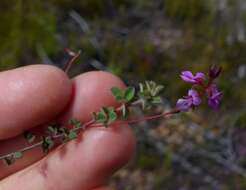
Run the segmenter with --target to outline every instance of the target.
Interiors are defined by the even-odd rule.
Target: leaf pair
[[[95,121],[102,124],[106,127],[117,119],[117,114],[114,108],[112,107],[103,107],[99,112],[93,113]]]
[[[132,101],[134,99],[135,95],[135,88],[133,87],[129,87],[125,89],[119,89],[118,87],[115,87],[111,88],[111,91],[113,95],[118,102],[124,103],[128,103]]]
[[[50,150],[54,147],[55,143],[53,139],[51,138],[53,137],[48,136],[47,137],[43,137],[42,142],[42,149],[44,153],[48,153],[49,151]]]
[[[12,165],[11,164],[15,163],[16,160],[22,158],[23,154],[22,152],[18,151],[16,152],[15,152],[12,154],[4,158],[4,162],[8,165]]]
[[[81,128],[82,127],[82,123],[78,120],[74,118],[73,118],[69,120],[69,124],[73,126],[75,128]]]
[[[29,131],[25,131],[23,135],[24,135],[24,137],[28,142],[29,143],[33,143],[36,138],[36,136]]]

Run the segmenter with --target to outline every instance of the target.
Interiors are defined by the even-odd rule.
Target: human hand
[[[32,129],[38,132],[40,128],[51,121],[58,120],[64,122],[71,118],[76,118],[83,122],[87,121],[91,119],[91,113],[98,110],[103,106],[118,106],[110,92],[111,87],[116,86],[123,88],[124,84],[120,79],[108,73],[102,72],[91,72],[79,75],[72,80],[69,80],[64,72],[52,66],[44,65],[33,65],[0,73],[0,87],[1,91],[0,102],[0,155],[25,147],[27,143],[21,135],[23,131]],[[23,158],[17,160],[15,164],[7,167],[4,163],[0,163],[0,190],[12,190],[14,189],[23,190],[106,190],[111,189],[106,187],[101,187],[108,178],[118,169],[127,163],[134,151],[135,147],[135,138],[128,126],[114,126],[108,128],[100,127],[92,127],[87,129],[81,134],[79,138],[57,148],[45,157],[39,147],[26,152]]]

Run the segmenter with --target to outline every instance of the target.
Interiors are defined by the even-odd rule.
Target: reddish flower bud
[[[213,79],[217,78],[220,74],[222,70],[222,67],[220,66],[212,65],[209,69],[209,76],[212,80]]]

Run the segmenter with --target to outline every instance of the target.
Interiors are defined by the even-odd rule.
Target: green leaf
[[[50,149],[54,146],[54,142],[51,138],[47,138],[46,141],[49,146],[49,150]]]
[[[103,123],[107,121],[107,115],[105,111],[105,108],[102,108],[101,111],[97,112],[96,114],[96,118],[95,118],[98,123]]]
[[[135,88],[131,87],[129,87],[125,90],[124,95],[124,99],[128,102],[129,102],[134,98],[135,94]]]
[[[140,91],[138,93],[138,97],[140,101],[141,99],[142,105],[142,109],[145,110],[152,108],[154,106],[156,106],[156,104],[160,104],[161,102],[161,97],[159,95],[160,93],[164,87],[161,85],[159,85],[153,81],[145,81],[145,83],[140,83],[139,85]]]
[[[161,97],[153,97],[152,99],[152,103],[155,104],[160,104],[161,102]]]
[[[71,125],[72,125],[76,128],[80,128],[82,125],[80,121],[74,118],[70,119],[68,123]]]
[[[115,108],[108,108],[107,113],[108,111],[108,124],[109,124],[116,120],[117,118],[117,114],[114,109]]]
[[[66,128],[62,127],[61,127],[59,128],[58,129],[58,133],[61,134],[66,134]]]
[[[16,159],[18,159],[22,157],[23,156],[22,152],[18,152],[20,151],[13,153],[13,157]]]
[[[68,135],[69,140],[71,140],[76,139],[78,135],[77,134],[76,132],[72,131],[70,131]]]
[[[48,126],[47,131],[48,129],[48,133],[52,135],[56,135],[58,133],[58,129],[57,128],[52,126]]]
[[[153,86],[153,81],[145,81],[145,83],[147,91],[151,92],[152,87],[150,86]]]
[[[122,94],[121,88],[120,90],[118,87],[112,87],[111,90],[112,94],[116,97],[117,96],[121,96]]]
[[[157,85],[155,89],[155,96],[159,94],[164,88],[164,86],[162,85]]]
[[[42,148],[44,153],[48,153],[49,150],[54,146],[54,142],[51,138],[50,136],[46,137],[43,137]]]
[[[102,124],[106,127],[111,123],[117,119],[117,114],[114,108],[112,107],[103,107],[99,112],[95,113],[92,114],[94,114],[94,118],[97,123],[101,123]]]
[[[31,143],[34,142],[34,141],[36,137],[36,136],[31,133],[32,132],[26,131],[24,133],[24,138],[29,142],[27,143]]]
[[[159,94],[162,90],[164,87],[163,85],[159,85],[153,81],[145,81],[145,83],[143,84],[139,83],[141,84],[139,84],[140,90],[141,95],[145,95],[147,97],[154,97],[158,95],[159,95]]]
[[[111,91],[116,100],[119,101],[123,99],[123,90],[122,90],[117,87],[113,87],[112,86]]]

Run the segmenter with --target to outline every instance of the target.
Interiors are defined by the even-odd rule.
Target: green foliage
[[[68,136],[69,140],[71,140],[76,139],[78,135],[77,134],[75,131],[70,130]]]
[[[13,157],[16,159],[22,158],[23,155],[22,152],[16,151],[18,152],[14,152]]]
[[[0,22],[2,23],[0,27],[1,36],[0,37],[1,44],[0,45],[0,70],[15,67],[19,64],[25,52],[33,52],[37,57],[39,49],[41,48],[49,54],[55,52],[56,48],[55,31],[56,33],[56,19],[54,15],[45,5],[41,0],[38,0],[34,2],[30,0],[25,1],[21,0],[4,0],[0,2],[5,8],[1,12]]]
[[[108,127],[108,125],[114,122],[117,118],[117,114],[114,108],[112,107],[105,107],[101,108],[101,110],[93,114],[94,116],[94,120],[98,123],[102,124],[106,127]]]
[[[113,95],[117,101],[122,101],[120,100],[124,99],[123,93],[124,94],[123,90],[122,90],[117,87],[113,87],[112,89],[111,87],[111,91]]]
[[[51,138],[57,137],[61,137],[62,142],[64,142],[64,143],[74,139],[78,137],[76,129],[81,129],[83,128],[81,122],[76,119],[70,119],[69,121],[69,125],[73,124],[73,128],[70,129],[65,127],[55,126],[48,126],[47,131]]]
[[[58,134],[58,130],[59,128],[52,126],[48,126],[47,130],[48,134],[52,135],[53,136],[54,136]]]
[[[132,101],[135,95],[135,88],[131,87],[129,87],[125,90],[124,95],[125,102],[126,101],[128,102]]]
[[[30,143],[34,142],[34,141],[36,137],[35,135],[28,131],[25,131],[24,134],[23,134],[25,139]]]
[[[127,103],[131,102],[134,98],[135,94],[135,88],[131,87],[127,87],[126,89],[120,89],[117,87],[113,87],[111,90],[112,93],[116,100],[122,103]]]
[[[164,4],[165,11],[167,15],[180,21],[182,21],[195,22],[199,20],[210,13],[209,5],[210,1],[208,0],[185,0],[187,1],[181,0],[165,0],[165,6]]]
[[[53,139],[49,136],[45,137],[43,137],[42,145],[42,149],[44,153],[48,153],[50,149],[51,150],[54,146],[54,142]]]
[[[10,165],[14,164],[16,160],[22,158],[23,155],[22,152],[16,151],[18,152],[15,152],[12,154],[4,158],[4,162],[8,165]]]
[[[147,81],[144,83],[140,83],[139,87],[140,89],[139,93],[140,101],[141,99],[143,109],[148,109],[157,104],[160,104],[161,102],[160,93],[163,89],[164,87],[161,85],[159,85],[153,81]]]
[[[69,120],[69,124],[73,126],[74,128],[78,128],[82,127],[82,123],[78,120],[74,118],[73,118]]]

